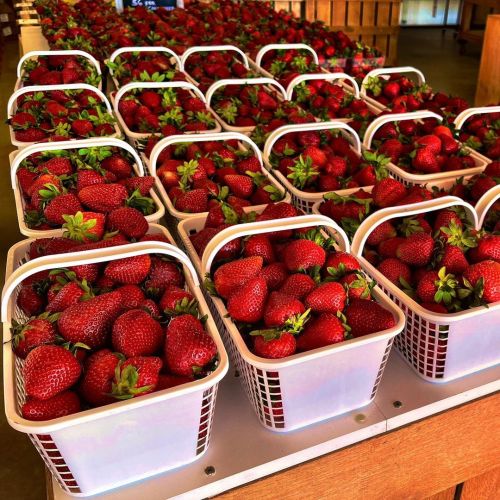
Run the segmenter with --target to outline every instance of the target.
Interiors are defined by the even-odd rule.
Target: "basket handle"
[[[202,142],[228,140],[238,140],[239,142],[243,142],[251,147],[262,168],[263,165],[262,153],[254,142],[247,136],[241,133],[235,132],[221,132],[223,133],[202,134],[189,136],[183,135],[175,135],[169,136],[159,141],[152,149],[149,162],[149,168],[152,176],[156,176],[158,157],[165,148],[173,144],[190,142]]]
[[[93,147],[99,147],[110,146],[125,149],[128,153],[132,155],[137,166],[138,176],[143,177],[145,173],[144,165],[137,151],[129,144],[117,138],[96,137],[96,138],[78,140],[74,141],[67,141],[43,143],[36,143],[20,150],[16,155],[11,164],[11,180],[12,188],[15,190],[17,186],[16,181],[16,174],[19,167],[23,160],[33,154],[38,152],[88,148]]]
[[[423,85],[426,81],[424,74],[418,69],[414,67],[410,66],[400,66],[402,67],[382,68],[377,68],[367,73],[362,81],[361,86],[361,95],[366,96],[366,87],[368,80],[372,77],[376,77],[380,75],[385,75],[401,73],[413,73],[417,75],[419,85]]]
[[[486,106],[484,107],[477,107],[469,108],[463,111],[455,118],[454,123],[456,129],[460,130],[466,121],[470,118],[475,115],[484,114],[496,113],[500,112],[500,106]]]
[[[202,256],[201,263],[201,269],[203,275],[210,273],[210,269],[217,252],[227,243],[235,238],[249,235],[257,233],[260,234],[278,231],[288,229],[295,229],[312,226],[326,226],[335,231],[338,235],[340,239],[338,242],[343,251],[349,252],[349,241],[344,231],[331,218],[321,215],[306,215],[282,219],[254,222],[230,226],[214,236],[207,245]]]
[[[409,120],[415,120],[427,118],[435,118],[442,122],[443,116],[440,115],[431,111],[424,110],[414,111],[416,112],[387,114],[378,117],[370,123],[366,130],[363,142],[363,146],[368,149],[370,149],[374,134],[384,124],[391,122]]]
[[[292,100],[294,90],[297,85],[303,82],[313,80],[323,80],[327,81],[342,80],[348,80],[352,86],[354,90],[354,94],[356,98],[360,98],[360,92],[358,84],[354,78],[344,73],[313,73],[309,74],[302,74],[295,77],[288,85],[286,91],[288,100]]]
[[[202,52],[225,51],[229,51],[236,52],[240,55],[244,65],[248,70],[249,64],[247,55],[239,48],[233,45],[213,45],[211,46],[197,46],[189,47],[183,54],[180,60],[182,72],[183,70],[184,72],[187,59],[194,53]]]
[[[118,114],[118,107],[120,99],[128,92],[135,89],[146,88],[152,89],[171,88],[183,88],[191,91],[204,102],[207,102],[202,92],[192,83],[183,81],[172,81],[170,82],[135,82],[129,83],[121,87],[117,92],[114,99],[114,109]]]
[[[27,262],[18,268],[7,278],[2,292],[1,315],[2,321],[8,321],[8,306],[9,300],[16,287],[25,279],[31,275],[44,270],[65,267],[69,267],[82,264],[87,264],[119,259],[152,253],[159,253],[170,256],[179,260],[189,271],[196,287],[200,285],[196,272],[193,265],[185,253],[178,248],[168,243],[160,242],[145,241],[132,243],[116,247],[111,247],[104,249],[97,249],[64,254],[44,256]]]
[[[319,66],[319,61],[318,56],[316,52],[313,48],[306,44],[302,43],[287,43],[281,44],[270,44],[266,45],[260,49],[256,56],[255,61],[257,66],[261,68],[261,63],[263,58],[266,53],[272,50],[304,50],[308,51],[312,54],[315,64]]]
[[[354,235],[351,245],[352,253],[357,257],[361,257],[367,239],[374,229],[384,222],[397,217],[405,217],[420,214],[431,211],[442,209],[459,205],[465,208],[470,218],[473,222],[476,229],[478,226],[478,217],[476,211],[473,206],[459,198],[454,196],[447,196],[439,198],[424,201],[417,204],[413,204],[384,208],[377,211],[366,218],[360,225]]]
[[[271,85],[277,87],[285,101],[287,97],[286,91],[282,85],[274,79],[266,77],[255,77],[257,78],[237,79],[224,79],[214,82],[209,88],[206,93],[206,101],[209,108],[211,105],[211,100],[215,92],[220,88],[229,85]]]
[[[487,191],[477,202],[475,206],[475,210],[478,215],[478,229],[482,227],[484,223],[486,217],[488,213],[491,208],[500,198],[500,184]]]
[[[349,133],[349,138],[355,149],[357,154],[361,156],[361,142],[359,137],[355,130],[346,123],[338,121],[332,121],[328,122],[319,122],[303,124],[297,124],[285,125],[274,130],[269,136],[264,145],[263,154],[264,161],[268,162],[273,147],[276,141],[281,137],[289,133],[305,131],[332,130],[339,129]]]
[[[89,60],[95,67],[99,75],[101,74],[101,70],[99,62],[90,54],[84,51],[71,49],[72,50],[38,50],[30,51],[23,55],[19,61],[17,67],[17,77],[21,78],[22,68],[25,62],[29,59],[39,56],[65,55],[69,56],[74,55],[83,57]]]
[[[172,50],[166,47],[158,46],[143,46],[145,47],[137,46],[132,47],[122,47],[115,50],[111,55],[108,60],[109,62],[113,62],[118,56],[124,53],[143,52],[158,52],[165,53],[175,60],[175,65],[182,71],[181,61],[178,55]]]
[[[12,118],[13,107],[19,97],[25,93],[34,92],[45,92],[57,90],[89,90],[96,94],[106,106],[108,112],[111,114],[112,110],[111,106],[107,98],[102,91],[95,87],[88,84],[80,83],[76,83],[74,84],[41,85],[39,86],[29,86],[23,87],[14,92],[9,99],[7,107],[7,112],[8,118]]]

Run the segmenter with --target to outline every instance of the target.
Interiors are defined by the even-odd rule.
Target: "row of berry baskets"
[[[2,305],[4,328],[4,377],[7,417],[13,427],[28,434],[61,487],[71,494],[90,495],[186,464],[200,457],[208,447],[218,385],[228,370],[227,349],[259,420],[271,431],[290,431],[368,404],[375,397],[393,342],[414,371],[429,381],[445,382],[498,363],[500,348],[495,330],[499,320],[498,189],[483,180],[498,177],[493,163],[454,140],[440,126],[441,115],[417,112],[382,116],[370,124],[362,143],[355,130],[342,121],[286,125],[272,132],[261,149],[248,136],[225,127],[187,136],[177,133],[156,142],[140,156],[134,147],[114,137],[34,144],[11,154],[11,178],[21,232],[33,238],[16,244],[9,253]],[[59,130],[69,130],[63,111],[73,104],[64,87],[22,87],[8,103],[11,119],[18,109],[49,107],[35,117]],[[110,125],[111,106],[99,89],[75,86],[81,120]],[[204,96],[192,82],[133,84],[147,88],[184,88],[182,96],[193,113],[212,113],[211,107],[197,108],[199,102],[211,104],[210,90]],[[120,123],[132,145],[139,145],[120,110],[123,87],[112,98]],[[480,178],[487,188],[476,187],[474,205],[458,197],[459,187],[477,183]],[[266,89],[277,82],[259,79],[266,87],[263,103],[273,94]],[[387,143],[405,134],[413,138],[408,142]],[[499,112],[495,107],[477,110],[478,115]],[[94,93],[104,104],[102,110],[89,95]],[[342,214],[347,205],[364,209]],[[182,99],[168,91],[161,99]],[[49,100],[38,93],[51,92]],[[480,319],[481,335],[475,333]]]

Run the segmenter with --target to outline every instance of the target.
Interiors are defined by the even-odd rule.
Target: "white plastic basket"
[[[480,173],[486,168],[487,162],[486,158],[476,152],[467,146],[461,145],[462,149],[466,150],[474,160],[475,167],[466,169],[428,174],[413,174],[406,171],[391,162],[386,165],[392,176],[406,185],[420,185],[429,182],[451,178],[456,178],[465,175],[472,175]],[[382,125],[392,122],[408,120],[421,120],[427,118],[434,118],[442,122],[443,117],[433,112],[424,110],[406,113],[398,113],[382,115],[374,119],[368,127],[365,133],[363,141],[363,145],[367,150],[371,149],[373,139],[376,132]]]
[[[272,91],[279,99],[286,100],[286,92],[282,85],[271,77],[256,77],[258,78],[236,79],[223,79],[213,83],[206,92],[206,98],[207,106],[217,119],[225,131],[237,132],[250,134],[255,128],[255,126],[251,126],[239,127],[228,124],[223,118],[218,115],[211,105],[212,98],[217,90],[228,85],[265,85],[272,89]]]
[[[350,126],[343,122],[339,121],[331,121],[329,122],[321,122],[302,124],[285,125],[273,131],[269,136],[264,146],[263,153],[263,158],[266,168],[272,171],[275,176],[291,195],[293,205],[307,213],[311,213],[313,205],[318,201],[323,199],[324,192],[309,192],[303,191],[294,186],[278,169],[273,169],[270,159],[273,147],[277,140],[288,133],[307,131],[340,130],[345,137],[351,142],[351,148],[355,151],[358,156],[361,156],[361,145],[359,137],[355,131]],[[345,196],[351,194],[359,190],[359,187],[335,191],[338,195]]]
[[[177,67],[179,71],[183,72],[183,68],[179,56],[172,50],[168,48],[159,46],[138,46],[136,47],[123,47],[116,49],[105,63],[114,62],[116,58],[123,54],[128,53],[140,52],[147,53],[145,52],[162,53],[167,54],[170,58],[173,65]],[[113,69],[109,68],[109,72],[114,84],[116,89],[120,89],[121,85],[114,75]]]
[[[455,206],[463,207],[471,223],[476,229],[480,228],[488,209],[500,195],[499,189],[489,191],[489,199],[484,198],[482,205],[475,210],[471,205],[456,197],[450,196],[411,205],[381,209],[363,221],[352,241],[352,250],[364,268],[397,305],[402,308],[407,319],[404,331],[396,340],[398,350],[405,360],[423,379],[433,382],[447,382],[497,364],[500,360],[500,337],[497,332],[500,321],[500,302],[451,314],[438,314],[424,308],[412,299],[390,281],[361,255],[369,234],[377,227],[385,221],[396,218],[422,214]]]
[[[115,114],[122,129],[132,145],[138,145],[139,141],[147,139],[153,136],[160,137],[161,133],[140,133],[131,131],[125,123],[119,111],[119,104],[121,99],[130,91],[136,89],[144,89],[181,88],[191,91],[193,95],[199,98],[206,103],[207,101],[202,93],[193,83],[180,81],[173,81],[171,82],[133,82],[120,87],[116,94],[110,96],[115,112]],[[215,127],[209,130],[196,132],[187,132],[186,135],[193,136],[197,134],[206,134],[219,133],[221,129],[216,116],[207,105],[207,110],[213,115],[215,123]]]
[[[79,56],[88,59],[95,68],[98,75],[102,75],[99,62],[90,54],[84,51],[71,49],[73,50],[37,50],[28,52],[21,57],[17,66],[17,78],[14,89],[16,91],[24,86],[23,80],[24,72],[23,67],[25,62],[30,59],[37,58],[40,56],[52,56],[56,55],[67,56]],[[102,77],[97,88],[102,90]]]
[[[168,213],[172,218],[167,221],[175,235],[177,231],[177,223],[183,220],[199,216],[199,213],[187,213],[176,210],[162,183],[156,174],[158,158],[163,150],[170,145],[175,144],[189,142],[223,141],[234,140],[239,141],[240,149],[251,149],[261,164],[261,172],[267,177],[271,184],[279,190],[284,195],[283,201],[290,202],[290,197],[286,191],[264,167],[261,152],[252,140],[243,134],[232,132],[225,132],[223,133],[189,137],[182,135],[174,135],[161,140],[156,144],[151,153],[149,162],[147,164],[149,172],[155,179],[155,185],[160,197],[166,208]],[[250,208],[255,209],[256,205]]]
[[[110,138],[95,138],[91,139],[48,143],[38,143],[33,145],[11,153],[9,157],[10,165],[11,184],[14,194],[18,223],[21,234],[30,237],[38,238],[43,237],[61,236],[64,231],[62,228],[58,228],[46,230],[32,229],[27,226],[24,220],[25,205],[25,201],[17,182],[17,171],[24,159],[35,153],[47,151],[54,151],[85,148],[92,147],[103,147],[107,146],[116,147],[124,150],[132,156],[135,162],[133,166],[135,175],[141,177],[145,175],[144,167],[141,159],[137,152],[127,143],[118,139]],[[165,209],[157,194],[151,189],[149,195],[154,200],[155,210],[152,214],[144,216],[149,223],[158,222],[165,213]]]
[[[389,109],[389,108],[375,99],[367,95],[366,88],[369,79],[373,77],[380,77],[383,79],[388,80],[391,74],[415,74],[417,77],[417,82],[419,86],[425,84],[426,80],[424,74],[419,69],[409,66],[405,66],[403,67],[381,68],[374,69],[366,74],[362,81],[360,90],[362,98],[373,106],[382,111]]]
[[[109,114],[114,116],[111,106],[107,98],[101,90],[88,84],[79,83],[77,84],[66,84],[39,86],[29,86],[23,87],[14,92],[9,99],[7,107],[7,116],[9,120],[16,112],[17,108],[17,99],[24,94],[31,92],[46,92],[58,90],[89,90],[96,94],[105,106]],[[10,140],[13,145],[19,148],[24,148],[33,144],[33,142],[22,142],[15,139],[15,134],[13,128],[9,124]],[[117,124],[113,124],[115,133],[108,137],[116,138],[121,136],[121,131]]]
[[[250,352],[236,326],[229,317],[223,300],[211,296],[211,305],[217,325],[223,337],[231,358],[240,374],[247,395],[262,424],[268,429],[279,432],[288,432],[366,405],[375,397],[390,351],[394,337],[404,328],[404,315],[376,286],[374,292],[377,301],[392,313],[398,322],[394,328],[312,351],[301,353],[279,360],[264,359]],[[225,244],[235,238],[252,234],[261,234],[279,230],[318,226],[330,227],[338,237],[339,247],[348,252],[349,246],[346,235],[332,220],[323,216],[309,215],[286,219],[256,222],[229,227],[217,234],[209,243],[203,255],[201,267],[202,275],[210,273],[212,262],[219,249]]]
[[[4,332],[4,381],[6,414],[9,424],[18,431],[28,434],[49,469],[64,491],[75,496],[94,495],[189,463],[200,457],[208,448],[218,384],[228,370],[228,361],[223,345],[200,288],[198,278],[187,256],[177,248],[169,244],[157,242],[140,242],[113,248],[43,257],[27,262],[7,277],[2,298],[2,316]],[[219,363],[216,369],[205,378],[181,386],[44,422],[29,421],[20,416],[20,407],[26,398],[21,374],[23,361],[14,356],[9,341],[11,337],[10,327],[13,320],[21,321],[26,319],[16,306],[16,292],[21,281],[38,271],[88,263],[103,262],[149,253],[163,254],[180,261],[183,265],[187,286],[198,302],[201,313],[207,315],[205,327],[216,343],[219,354]]]
[[[500,113],[500,106],[487,106],[483,107],[479,107],[469,108],[463,111],[455,118],[454,123],[456,130],[460,131],[465,123],[473,116],[480,115],[496,113]],[[487,161],[488,163],[493,160],[487,157],[483,154],[475,152]]]

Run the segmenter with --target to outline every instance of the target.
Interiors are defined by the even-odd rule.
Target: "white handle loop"
[[[266,53],[272,50],[305,50],[311,53],[313,57],[315,65],[319,65],[319,61],[318,56],[316,52],[313,48],[306,44],[300,43],[289,43],[281,44],[270,44],[266,45],[260,49],[256,56],[255,62],[258,67],[261,67],[261,63],[263,58]]]
[[[8,118],[12,118],[14,104],[21,95],[32,92],[34,93],[54,91],[55,90],[60,90],[64,91],[69,90],[89,90],[96,94],[106,106],[108,112],[111,114],[112,110],[111,106],[107,98],[102,91],[95,87],[88,84],[80,83],[76,83],[74,84],[60,84],[54,85],[32,86],[27,86],[20,89],[13,93],[9,99],[7,107],[7,112]]]
[[[116,113],[119,113],[118,107],[120,100],[124,95],[132,90],[139,89],[152,89],[175,88],[182,88],[191,91],[204,102],[207,102],[201,91],[193,84],[185,81],[172,81],[170,82],[134,82],[126,84],[118,90],[114,98],[114,108]]]
[[[40,271],[78,265],[103,262],[152,253],[158,253],[170,256],[178,260],[189,270],[195,286],[199,287],[199,281],[193,265],[185,253],[171,244],[162,242],[144,241],[103,249],[90,250],[65,254],[45,256],[27,262],[15,270],[6,280],[2,294],[1,315],[2,321],[8,321],[9,300],[11,295],[19,284],[28,277]]]
[[[413,215],[422,214],[433,211],[455,206],[461,206],[465,208],[470,219],[473,223],[475,228],[478,228],[478,217],[476,211],[473,206],[459,198],[454,196],[446,196],[439,198],[425,201],[415,204],[401,206],[397,206],[380,209],[363,220],[353,237],[351,247],[354,256],[361,257],[367,239],[372,232],[385,221],[399,217],[408,217]]]
[[[254,234],[260,234],[279,231],[289,229],[297,229],[312,226],[325,226],[335,231],[338,235],[340,240],[338,244],[343,251],[349,252],[350,248],[347,236],[337,223],[330,218],[323,215],[305,215],[295,217],[265,221],[254,222],[230,226],[214,236],[207,245],[202,256],[201,263],[202,274],[210,273],[210,269],[214,259],[220,249],[226,244],[236,238]]]
[[[187,49],[182,56],[180,60],[181,62],[181,68],[184,72],[187,60],[190,56],[196,53],[201,52],[226,51],[237,52],[241,58],[245,67],[248,69],[249,68],[249,64],[247,56],[241,49],[233,45],[215,45],[211,46],[194,46]]]
[[[366,96],[366,86],[369,80],[369,78],[384,75],[404,73],[413,73],[417,75],[418,83],[419,85],[423,85],[426,81],[424,74],[418,69],[414,67],[410,66],[401,66],[403,67],[381,68],[377,68],[367,73],[363,80],[361,84],[361,95]]]
[[[297,132],[331,130],[339,129],[349,133],[349,138],[351,143],[355,149],[357,154],[361,156],[361,142],[359,137],[355,130],[346,123],[337,121],[332,121],[330,122],[319,122],[303,124],[297,124],[285,125],[274,130],[269,136],[265,143],[263,150],[263,157],[265,162],[269,162],[269,158],[271,154],[273,146],[279,138],[289,133]]]
[[[498,113],[500,112],[500,106],[487,106],[485,107],[479,107],[469,108],[463,111],[455,118],[454,123],[456,129],[460,130],[465,122],[470,118],[475,115],[487,114]]]
[[[113,52],[109,58],[109,62],[113,62],[116,58],[122,54],[126,53],[141,52],[149,52],[164,53],[169,55],[175,61],[175,65],[182,71],[182,67],[181,60],[177,54],[172,50],[168,48],[160,46],[146,46],[142,47],[136,46],[134,47],[123,47],[119,48]]]
[[[257,78],[237,79],[224,79],[214,82],[209,88],[206,93],[206,100],[209,107],[211,106],[211,100],[215,92],[220,88],[229,85],[271,85],[277,88],[280,92],[284,100],[286,100],[286,92],[284,88],[280,83],[275,80],[271,78],[265,77],[255,77]]]
[[[297,85],[303,82],[313,80],[335,81],[336,80],[348,80],[352,86],[354,90],[354,94],[356,98],[360,98],[360,92],[358,84],[354,78],[344,73],[315,73],[311,74],[302,74],[297,76],[291,81],[287,87],[286,91],[288,100],[292,100],[294,90]]]
[[[35,153],[49,151],[55,151],[73,149],[79,149],[95,147],[103,147],[108,146],[120,148],[125,150],[132,155],[137,166],[137,170],[138,176],[143,177],[145,174],[143,163],[137,151],[129,144],[119,139],[102,137],[103,138],[80,139],[82,140],[41,143],[34,144],[20,150],[16,155],[11,164],[11,180],[12,188],[16,190],[16,183],[17,179],[16,174],[19,167],[23,160]]]
[[[241,133],[235,132],[224,132],[222,133],[205,134],[195,135],[173,135],[160,140],[151,151],[149,163],[149,169],[152,176],[156,176],[158,158],[164,149],[173,144],[197,142],[220,141],[237,140],[251,147],[261,166],[263,169],[263,161],[261,152],[255,143],[247,136]]]
[[[482,228],[487,215],[489,211],[496,202],[500,200],[500,184],[487,191],[478,201],[475,206],[475,209],[478,215],[478,225],[477,229]]]
[[[365,148],[370,149],[372,141],[376,131],[383,125],[390,122],[410,120],[419,120],[427,118],[434,118],[440,121],[443,121],[443,116],[433,112],[425,110],[412,112],[388,114],[377,117],[367,128],[364,136],[363,145]]]
[[[96,70],[99,75],[101,74],[101,70],[99,62],[90,54],[86,52],[79,50],[36,50],[25,53],[21,58],[18,63],[17,68],[17,77],[20,78],[21,76],[23,66],[25,62],[29,59],[34,58],[40,56],[52,56],[56,55],[66,56],[70,56],[74,55],[83,57],[87,59],[95,66]]]

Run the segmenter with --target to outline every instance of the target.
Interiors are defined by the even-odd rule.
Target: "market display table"
[[[323,498],[348,500],[366,497],[373,499],[425,498],[452,488],[437,498],[452,499],[455,485],[476,477],[475,483],[466,483],[469,489],[477,487],[481,492],[492,479],[489,472],[499,465],[500,441],[498,426],[500,419],[500,396],[492,393],[500,389],[500,368],[495,367],[447,384],[432,384],[420,379],[394,351],[391,356],[374,402],[361,409],[291,433],[276,433],[268,431],[260,424],[232,369],[220,386],[210,447],[202,458],[191,465],[91,498],[97,500],[164,500],[168,498],[199,499],[214,496],[235,488],[219,498]],[[48,476],[48,498],[56,500],[72,499]],[[475,496],[482,500],[490,497]]]

